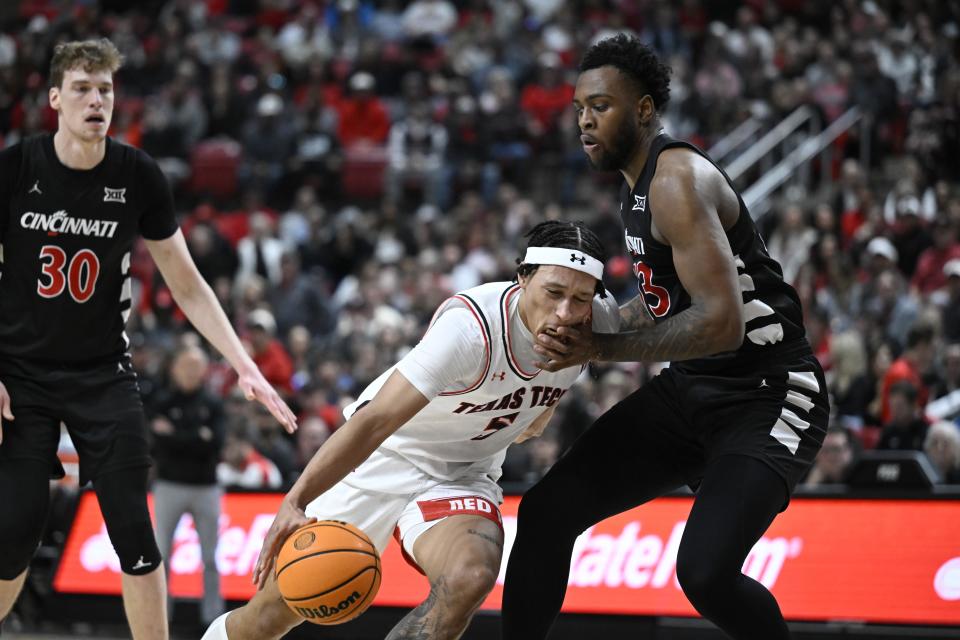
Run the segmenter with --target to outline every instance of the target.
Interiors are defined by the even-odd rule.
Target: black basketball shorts
[[[0,379],[10,395],[14,421],[3,421],[3,439],[0,445],[0,460],[32,459],[49,465],[51,478],[62,478],[65,472],[57,457],[61,422],[65,424],[79,456],[81,486],[101,474],[123,468],[151,465],[144,413],[136,376],[127,360],[93,366],[53,365],[17,359],[0,359]]]
[[[625,400],[636,405],[633,415],[640,416],[638,427],[645,432],[639,441],[671,460],[691,487],[697,487],[709,463],[721,456],[733,454],[752,457],[765,463],[781,477],[790,493],[811,465],[824,439],[829,420],[829,400],[822,369],[813,354],[805,354],[782,361],[753,367],[748,371],[699,373],[684,371],[682,367],[668,367],[646,385]]]

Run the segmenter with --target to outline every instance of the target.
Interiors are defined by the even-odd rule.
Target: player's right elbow
[[[713,333],[715,337],[715,345],[717,352],[733,351],[739,348],[742,344],[745,334],[745,324],[743,320],[742,314],[733,313],[723,316],[715,325]]]
[[[743,342],[745,335],[745,324],[741,321],[739,322],[731,322],[727,332],[727,339],[726,350],[732,351],[740,348]]]

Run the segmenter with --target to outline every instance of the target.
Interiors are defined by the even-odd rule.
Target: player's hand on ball
[[[239,374],[238,385],[248,401],[256,400],[266,407],[288,433],[294,433],[297,428],[297,419],[286,403],[266,380],[258,369],[254,368],[252,371]]]
[[[277,555],[284,543],[291,533],[303,525],[315,522],[317,518],[308,518],[302,509],[295,506],[292,502],[285,498],[281,503],[279,510],[271,526],[266,535],[253,572],[253,581],[259,590],[265,586],[268,577],[273,568]]]
[[[593,333],[589,324],[572,326],[561,326],[554,330],[549,329],[537,333],[534,350],[543,359],[535,365],[541,369],[552,372],[573,366],[584,364],[590,360],[595,350],[593,343]]]

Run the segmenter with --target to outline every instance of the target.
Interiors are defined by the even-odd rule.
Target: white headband
[[[553,265],[566,267],[589,274],[598,280],[602,280],[604,266],[602,262],[576,249],[569,249],[554,247],[528,247],[523,262],[524,264]]]

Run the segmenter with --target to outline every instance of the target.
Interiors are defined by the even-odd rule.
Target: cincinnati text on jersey
[[[634,254],[641,255],[645,254],[643,239],[637,236],[631,236],[625,229],[625,241],[628,251]]]
[[[113,238],[119,223],[115,221],[111,221],[70,217],[65,210],[60,210],[51,214],[47,214],[28,211],[21,216],[20,222],[22,227],[26,229],[47,231],[48,235],[55,236],[62,233],[67,234],[108,238]]]

